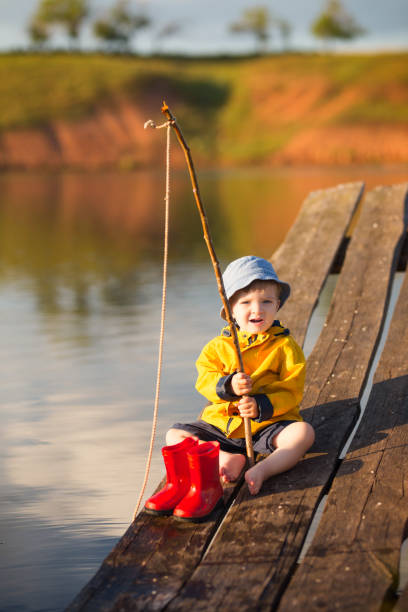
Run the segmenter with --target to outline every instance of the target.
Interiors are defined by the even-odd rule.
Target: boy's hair
[[[250,284],[234,293],[229,300],[231,308],[236,302],[241,297],[247,294],[253,290],[262,289],[266,285],[271,285],[277,288],[277,295],[278,299],[280,298],[282,287],[279,283],[273,280],[262,280],[256,279],[250,283]]]

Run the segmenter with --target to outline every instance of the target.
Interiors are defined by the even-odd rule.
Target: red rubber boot
[[[223,489],[220,482],[219,471],[219,443],[214,441],[200,444],[190,449],[187,454],[190,471],[191,486],[187,494],[174,509],[173,515],[178,519],[196,522],[200,522],[208,518],[215,508],[222,504]]]
[[[158,515],[170,515],[175,507],[190,489],[190,473],[187,455],[187,451],[198,445],[198,441],[189,437],[176,444],[163,447],[162,453],[166,469],[166,483],[164,487],[145,502],[145,509],[147,513]]]

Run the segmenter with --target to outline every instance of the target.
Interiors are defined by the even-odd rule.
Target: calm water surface
[[[160,316],[164,178],[160,172],[37,175],[12,173],[0,175],[0,310],[2,382],[0,393],[0,477],[1,495],[0,554],[0,610],[8,611],[62,610],[93,574],[131,520],[143,476],[151,428]],[[188,178],[183,172],[173,176],[168,294],[164,361],[156,447],[146,496],[152,491],[163,472],[160,454],[164,433],[174,421],[194,419],[204,403],[194,389],[196,358],[203,344],[220,330],[219,300]],[[405,181],[407,175],[399,169],[360,168],[331,170],[305,169],[246,170],[202,173],[199,181],[218,257],[223,267],[230,259],[250,252],[268,258],[284,238],[308,191],[354,180],[365,180],[367,187]]]

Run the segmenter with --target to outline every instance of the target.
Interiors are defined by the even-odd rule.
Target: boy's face
[[[278,287],[274,284],[265,283],[260,287],[253,288],[237,297],[232,304],[232,313],[241,330],[251,334],[262,333],[271,327],[279,308],[279,294]]]

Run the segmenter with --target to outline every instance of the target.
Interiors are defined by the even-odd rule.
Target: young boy
[[[196,387],[211,403],[202,413],[200,420],[187,424],[176,423],[167,433],[167,445],[176,444],[188,436],[204,441],[220,441],[220,477],[227,483],[237,479],[245,464],[245,437],[243,416],[250,418],[254,452],[263,454],[270,453],[265,459],[257,463],[244,474],[251,495],[258,493],[263,483],[267,478],[290,469],[299,461],[314,442],[314,429],[300,417],[299,406],[302,398],[305,374],[305,359],[301,349],[283,326],[274,318],[290,294],[290,286],[278,278],[270,261],[254,256],[246,256],[232,262],[225,271],[223,277],[224,286],[238,332],[238,336],[245,372],[240,372],[233,340],[228,326],[204,347],[197,361],[198,377]],[[225,319],[225,313],[223,308],[220,315]]]

